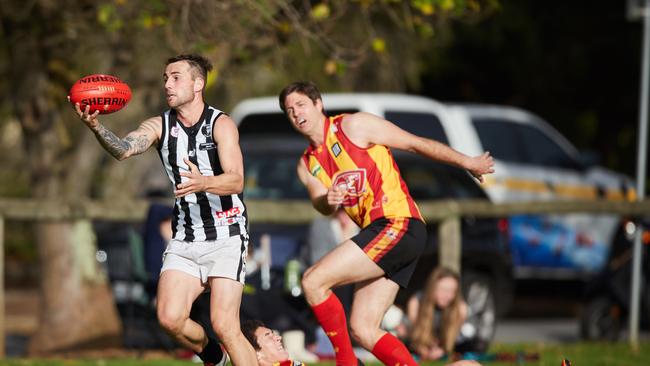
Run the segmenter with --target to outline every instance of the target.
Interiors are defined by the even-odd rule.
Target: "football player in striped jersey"
[[[442,143],[408,133],[392,123],[372,114],[362,112],[328,117],[325,113],[320,92],[312,82],[295,82],[284,88],[279,95],[279,103],[293,127],[310,142],[297,165],[298,176],[306,187],[314,207],[322,214],[329,215],[341,207],[362,230],[358,234],[335,248],[307,270],[303,276],[302,283],[306,298],[334,347],[338,366],[356,366],[358,361],[353,353],[343,306],[331,289],[341,285],[357,283],[349,322],[352,335],[358,343],[371,352],[386,365],[417,365],[407,348],[396,337],[380,329],[380,322],[388,307],[393,304],[399,287],[407,286],[426,242],[426,226],[418,208],[410,194],[391,153],[391,148],[413,152],[428,158],[465,169],[481,182],[484,174],[493,173],[493,160],[488,152],[471,158]]]
[[[211,290],[210,323],[236,366],[250,366],[256,362],[254,350],[240,331],[239,314],[245,275],[245,261],[248,242],[246,206],[243,201],[243,163],[237,127],[228,115],[206,103],[203,98],[208,72],[213,68],[208,60],[198,55],[179,55],[168,59],[163,75],[165,95],[169,109],[140,123],[139,127],[121,138],[100,123],[97,112],[91,114],[87,106],[82,112],[79,103],[75,106],[77,114],[95,135],[102,147],[119,161],[144,153],[151,147],[155,147],[174,190],[176,198],[172,220],[172,237],[165,250],[157,292],[157,313],[160,324],[176,341],[197,353],[206,364],[225,364],[223,352],[216,340],[208,339],[203,328],[189,317],[191,305],[196,298],[207,289]]]

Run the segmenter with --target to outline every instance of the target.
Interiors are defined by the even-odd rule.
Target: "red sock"
[[[330,340],[334,348],[336,356],[336,366],[357,366],[357,360],[354,354],[348,332],[344,308],[336,295],[333,292],[326,300],[319,304],[311,307],[317,319]]]
[[[395,366],[416,366],[418,365],[411,355],[407,348],[396,337],[389,333],[387,333],[379,339],[372,350],[372,354],[376,356],[380,361],[386,365]]]

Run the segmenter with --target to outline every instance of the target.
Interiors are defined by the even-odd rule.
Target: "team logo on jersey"
[[[180,128],[179,127],[175,125],[176,126],[172,126],[171,129],[170,134],[171,132],[171,136],[176,137],[178,137]]]
[[[337,143],[334,143],[334,145],[332,145],[331,150],[335,157],[338,157],[342,150],[340,146],[337,141]]]
[[[201,129],[202,134],[206,137],[211,137],[211,129],[209,125],[205,124],[204,124]]]
[[[366,179],[366,169],[354,169],[356,170],[343,171],[336,175],[333,180],[333,186],[336,186],[347,192],[346,196],[342,204],[343,207],[349,207],[358,205],[359,197],[365,193]]]

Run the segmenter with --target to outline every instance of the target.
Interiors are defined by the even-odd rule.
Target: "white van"
[[[323,101],[327,114],[362,111],[378,115],[415,134],[441,141],[468,155],[477,155],[489,150],[495,159],[495,173],[487,177],[486,182],[480,186],[493,202],[569,199],[607,199],[618,200],[635,199],[632,179],[597,166],[588,166],[582,163],[578,152],[561,134],[540,118],[529,112],[512,107],[442,103],[425,97],[400,94],[347,93],[343,94],[323,94]],[[508,218],[509,248],[512,261],[512,273],[515,279],[537,278],[585,279],[601,269],[606,262],[610,246],[620,225],[618,216],[573,214],[544,216],[534,215],[518,215]],[[280,110],[277,97],[264,97],[244,100],[233,109],[231,116],[239,125],[241,135],[255,134],[266,135],[296,135]]]

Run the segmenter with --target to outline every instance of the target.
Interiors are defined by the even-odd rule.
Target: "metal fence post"
[[[0,359],[4,359],[5,355],[5,297],[4,274],[4,216],[0,216]]]
[[[643,27],[642,50],[641,71],[640,102],[638,143],[637,162],[637,200],[642,201],[645,197],[645,189],[647,142],[648,104],[650,69],[650,0],[645,0],[643,6]],[[638,227],[635,237],[633,251],[633,263],[630,299],[631,303],[629,323],[629,339],[631,347],[635,350],[638,350],[639,344],[639,322],[640,300],[641,274],[641,236],[642,228]],[[639,226],[642,226],[642,222],[639,222]]]

